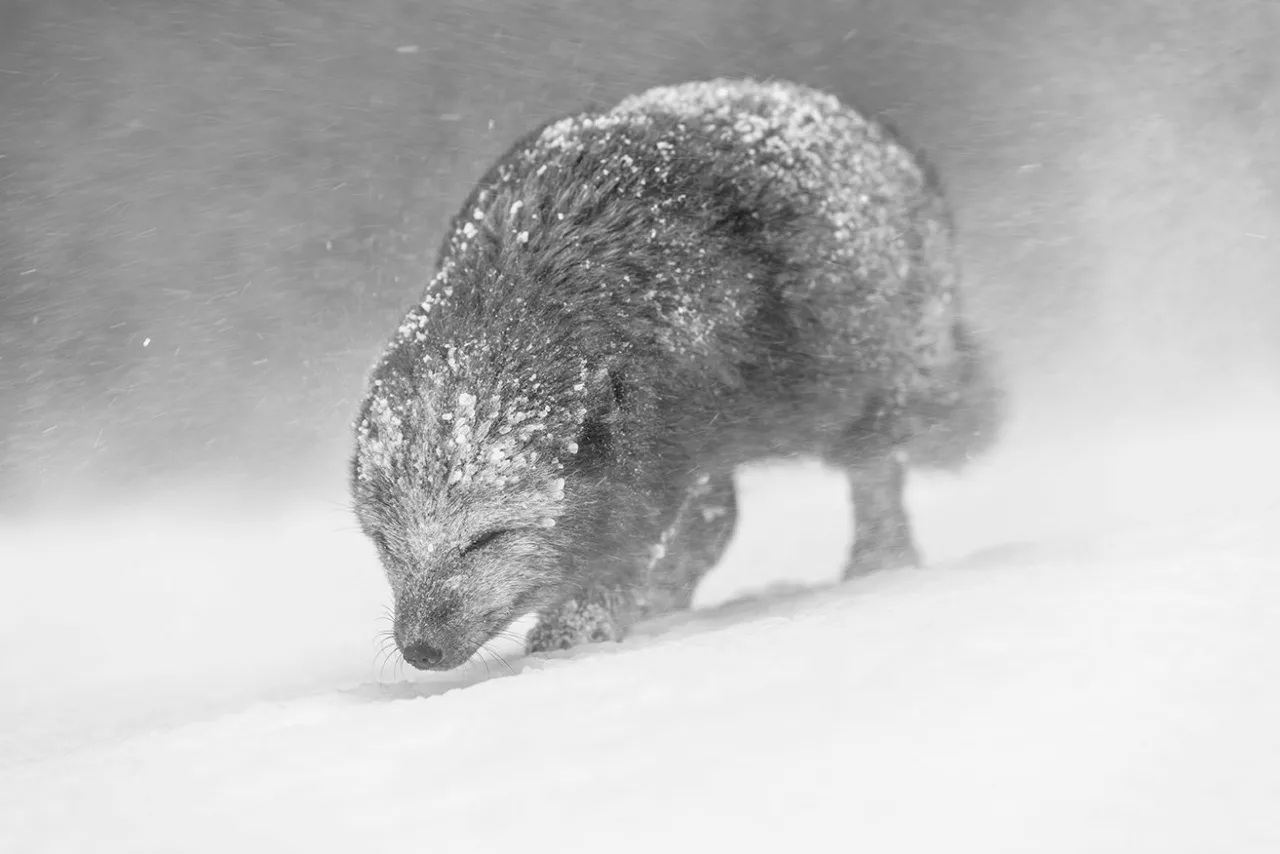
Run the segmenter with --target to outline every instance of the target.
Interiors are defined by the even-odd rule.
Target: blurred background
[[[727,74],[789,78],[829,90],[896,124],[937,164],[957,208],[972,311],[997,348],[1021,422],[1070,431],[1140,412],[1182,413],[1277,389],[1280,372],[1280,79],[1280,5],[1262,0],[1036,0],[1017,4],[994,0],[642,0],[607,4],[582,0],[362,0],[0,0],[0,507],[9,513],[90,507],[196,483],[226,484],[239,494],[310,490],[341,497],[351,419],[370,363],[429,277],[444,225],[487,164],[534,123],[658,84]]]

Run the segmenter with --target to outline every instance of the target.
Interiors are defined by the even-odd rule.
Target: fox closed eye
[[[464,556],[488,546],[496,540],[505,535],[512,533],[511,529],[495,529],[484,533],[478,536],[462,550],[461,554]]]

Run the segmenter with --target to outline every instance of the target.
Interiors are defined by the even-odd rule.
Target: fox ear
[[[590,385],[591,391],[589,408],[577,438],[578,451],[576,459],[578,465],[587,469],[594,468],[604,464],[612,457],[614,450],[614,432],[620,412],[627,399],[627,391],[625,383],[617,371],[602,368],[591,378]]]

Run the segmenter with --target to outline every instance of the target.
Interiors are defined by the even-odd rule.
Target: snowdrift
[[[911,496],[930,566],[835,584],[849,528],[839,479],[810,468],[747,472],[740,533],[694,614],[648,624],[630,641],[433,677],[378,663],[372,644],[385,594],[369,552],[336,507],[243,520],[149,507],[95,520],[34,522],[0,531],[0,733],[0,851],[224,851],[767,850],[1159,852],[1280,851],[1280,727],[1280,453],[1270,448],[1280,417],[1182,422],[1180,433],[1150,426],[1034,442],[1020,436],[961,480],[917,479]]]

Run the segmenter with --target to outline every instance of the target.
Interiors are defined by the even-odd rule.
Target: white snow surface
[[[1280,852],[1280,409],[1112,424],[1088,434],[1050,435],[1041,423],[1016,426],[1001,450],[960,477],[915,477],[909,496],[928,566],[835,584],[850,533],[843,481],[814,467],[762,468],[742,474],[740,530],[723,565],[707,580],[697,612],[646,626],[629,641],[437,677],[379,663],[374,642],[387,594],[371,551],[337,503],[223,512],[238,496],[142,503],[90,519],[16,520],[0,532],[0,852],[459,851]]]

